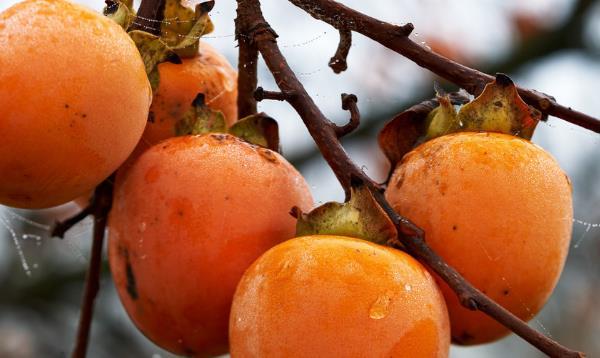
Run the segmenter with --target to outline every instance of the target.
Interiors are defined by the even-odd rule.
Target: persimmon
[[[189,110],[194,99],[200,93],[204,94],[206,105],[211,109],[221,111],[225,117],[226,125],[231,126],[237,119],[237,73],[232,67],[224,56],[219,53],[210,45],[201,40],[198,55],[192,58],[183,58],[181,64],[175,64],[167,62],[158,65],[160,80],[150,111],[151,115],[150,120],[145,130],[138,149],[144,150],[162,140],[176,135],[175,126],[177,122],[185,112]]]
[[[131,153],[141,136],[147,119],[152,95],[142,59],[135,45],[122,28],[111,20],[82,6],[61,0],[26,0],[0,13],[0,94],[0,130],[3,139],[0,143],[0,204],[24,208],[44,208],[64,203],[90,191],[113,172]]]
[[[570,240],[573,214],[570,181],[555,160],[545,151],[527,140],[501,133],[460,132],[439,137],[424,143],[405,156],[392,175],[386,196],[397,212],[413,221],[425,230],[427,243],[481,291],[522,319],[529,320],[540,310],[551,294],[558,280],[564,264]],[[453,340],[461,344],[475,344],[489,342],[509,334],[507,329],[484,314],[463,308],[454,293],[440,280],[450,315]]]
[[[178,354],[200,356],[221,354],[227,351],[229,310],[235,288],[245,269],[267,249],[294,236],[295,220],[289,213],[292,206],[311,209],[312,199],[307,184],[298,172],[278,153],[252,145],[228,134],[171,137],[144,152],[127,171],[120,172],[116,181],[113,207],[109,219],[109,258],[112,275],[122,302],[132,320],[145,335],[161,347]]]
[[[265,253],[247,270],[239,284],[234,297],[230,320],[230,350],[233,357],[448,357],[450,339],[448,316],[443,297],[433,278],[419,262],[403,252],[350,237],[322,235],[313,235],[292,239],[276,246]]]

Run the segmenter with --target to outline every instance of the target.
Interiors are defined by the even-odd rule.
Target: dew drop
[[[411,285],[407,284],[406,283],[404,287],[406,291],[410,292],[412,289]]]
[[[146,227],[147,225],[145,221],[143,223],[142,221],[139,225],[139,230],[140,232],[144,232],[146,229]]]
[[[381,294],[372,305],[369,311],[370,318],[378,320],[386,317],[389,312],[389,306],[391,302],[391,292],[387,291],[385,294]]]

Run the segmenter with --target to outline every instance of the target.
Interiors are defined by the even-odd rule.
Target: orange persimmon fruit
[[[0,144],[0,204],[23,208],[44,208],[64,203],[90,191],[119,167],[131,153],[141,136],[145,126],[152,97],[150,86],[141,57],[135,45],[124,30],[113,21],[84,7],[62,0],[25,0],[0,13],[0,130],[2,137]]]
[[[350,237],[322,235],[313,235],[292,239],[276,246],[265,253],[246,271],[237,288],[233,301],[230,320],[230,350],[232,357],[408,357],[448,357],[450,341],[450,330],[447,311],[442,294],[433,278],[421,264],[404,252]]]
[[[267,249],[295,235],[295,220],[289,213],[294,205],[309,211],[313,203],[307,184],[298,172],[278,153],[252,145],[228,134],[207,134],[169,138],[144,152],[128,170],[120,172],[116,180],[113,206],[109,219],[109,260],[113,278],[122,302],[132,320],[145,335],[160,346],[176,354],[202,356],[222,354],[228,351],[228,320],[231,302],[236,286],[245,269]]]
[[[405,156],[392,175],[386,194],[388,200],[398,213],[408,218],[425,230],[427,243],[451,265],[480,290],[523,320],[530,320],[543,306],[551,294],[559,278],[567,255],[571,233],[573,212],[570,182],[555,160],[545,151],[527,140],[504,134],[479,132],[461,132],[436,138],[421,145]],[[440,284],[448,305],[454,341],[461,344],[475,344],[489,342],[507,335],[510,331],[482,313],[469,310],[461,306],[454,292],[440,280]]]
[[[192,58],[183,58],[181,64],[175,64],[167,62],[158,65],[160,80],[150,111],[150,120],[147,125],[138,149],[144,150],[162,140],[175,136],[175,125],[185,112],[189,110],[193,101],[199,93],[204,94],[206,104],[209,108],[223,112],[228,128],[237,121],[237,73],[232,67],[224,56],[211,46],[201,40],[198,55]]]

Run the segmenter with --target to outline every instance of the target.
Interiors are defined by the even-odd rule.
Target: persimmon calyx
[[[224,116],[221,111],[214,110],[208,107],[205,102],[205,94],[199,93],[192,103],[192,107],[187,111],[184,114],[175,124],[175,131],[178,136],[191,135],[197,135],[216,132],[226,133],[227,129]]]
[[[192,58],[198,55],[200,37],[213,31],[214,26],[208,14],[214,6],[214,1],[209,1],[197,4],[194,10],[183,5],[181,0],[166,0],[164,12],[164,19],[161,23],[161,33],[159,37],[148,32],[140,30],[133,30],[128,33],[137,46],[145,65],[147,74],[153,91],[158,88],[159,80],[158,65],[163,62],[181,63],[181,58]],[[118,23],[126,32],[133,23],[136,15],[132,0],[116,0],[108,2],[103,14]]]
[[[136,15],[136,13],[133,7],[133,0],[114,0],[112,1],[108,1],[107,4],[103,10],[103,14],[107,17],[119,24],[126,32],[133,22]]]
[[[438,96],[439,106],[428,115],[428,126],[426,134],[426,140],[446,134],[459,131],[481,131],[496,132],[513,135],[530,140],[535,128],[541,117],[541,112],[527,105],[519,95],[516,87],[511,79],[503,74],[497,74],[494,81],[486,85],[482,93],[472,101],[466,104],[456,113],[447,96]]]
[[[197,4],[194,10],[182,4],[181,0],[167,0],[165,5],[164,16],[164,20],[161,24],[161,40],[180,56],[184,58],[190,58],[195,57],[198,53],[200,37],[214,31],[214,26],[208,14],[212,9],[214,5],[214,1],[208,1]]]
[[[199,93],[194,100],[191,107],[175,124],[175,131],[178,136],[189,135],[197,135],[209,133],[229,133],[247,142],[278,152],[280,152],[280,146],[277,121],[264,113],[259,113],[248,116],[237,121],[231,128],[227,128],[223,112],[212,109],[206,105],[204,94]]]
[[[505,133],[530,140],[535,128],[541,117],[541,112],[525,103],[519,95],[516,87],[510,78],[503,74],[497,74],[496,79],[486,85],[483,91],[478,97],[471,101],[465,96],[459,93],[447,94],[436,88],[437,95],[435,99],[417,104],[398,114],[386,124],[379,134],[378,140],[381,148],[392,165],[392,170],[405,154],[423,142],[450,133],[462,131],[484,131]],[[457,105],[463,105],[457,112]]]
[[[292,214],[297,217],[296,236],[303,236],[324,234],[346,236],[360,238],[378,244],[385,244],[391,240],[396,240],[397,232],[392,222],[381,207],[377,203],[370,190],[363,184],[352,185],[350,200],[344,203],[330,202],[324,204],[307,213],[303,213],[298,207],[292,208]]]
[[[242,118],[238,121],[229,129],[229,133],[238,137],[250,143],[273,150],[277,152],[281,152],[278,129],[278,124],[276,120],[262,112]]]
[[[134,30],[128,33],[137,46],[145,66],[146,72],[148,76],[153,92],[158,88],[160,79],[159,78],[158,65],[163,62],[181,63],[179,56],[162,41],[161,38],[150,33],[138,30]]]

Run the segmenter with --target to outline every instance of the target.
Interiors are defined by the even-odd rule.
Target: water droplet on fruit
[[[147,226],[146,222],[141,222],[139,226],[139,230],[140,232],[144,232],[146,230],[146,226]]]
[[[389,306],[391,302],[391,292],[387,291],[385,294],[381,294],[372,305],[370,309],[369,314],[370,318],[375,319],[381,319],[386,317],[389,311]]]
[[[406,291],[411,291],[412,289],[411,285],[407,284],[406,283],[404,287]]]

